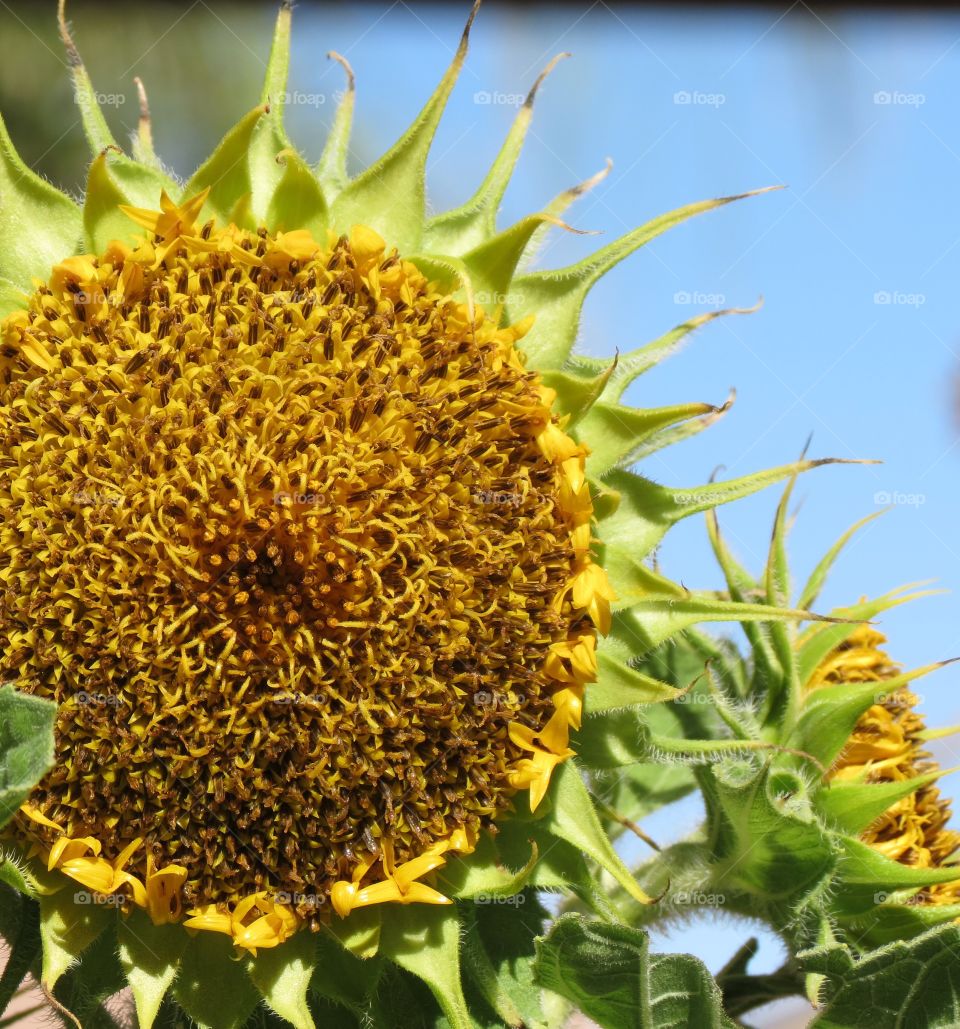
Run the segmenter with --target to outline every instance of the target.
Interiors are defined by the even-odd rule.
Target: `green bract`
[[[639,662],[640,669],[686,686],[680,695],[628,729],[619,711],[583,726],[593,769],[629,767],[613,802],[631,818],[642,817],[652,802],[665,803],[699,789],[707,809],[703,828],[654,857],[638,874],[669,889],[660,908],[633,909],[635,919],[643,925],[680,913],[668,898],[687,894],[730,914],[769,923],[796,956],[775,976],[749,976],[746,966],[753,951],[746,952],[735,977],[722,982],[728,1011],[738,1012],[805,988],[812,1003],[828,1003],[816,1026],[865,1025],[869,1022],[832,1020],[864,1000],[860,977],[868,975],[880,993],[896,996],[900,979],[888,956],[913,954],[912,949],[888,947],[871,955],[870,949],[957,921],[960,903],[929,899],[925,891],[960,880],[954,833],[942,829],[944,859],[920,861],[910,849],[908,802],[919,798],[950,770],[937,767],[920,748],[923,742],[944,734],[925,730],[906,686],[940,664],[902,674],[877,647],[884,640],[872,627],[872,618],[923,593],[900,590],[830,612],[830,617],[807,623],[743,621],[751,653],[745,660],[733,645],[691,629]],[[720,534],[715,513],[707,515],[711,541],[726,579],[730,603],[786,605],[791,594],[786,545],[791,480],[779,506],[765,573],[757,580],[736,561]],[[813,606],[841,549],[872,516],[854,525],[824,557],[798,595],[797,607]],[[639,766],[626,741],[631,731],[646,740],[646,758],[661,767]],[[939,823],[931,818],[929,837],[915,845],[935,850]],[[924,801],[935,814],[950,811],[934,792]],[[939,991],[930,1004],[942,1019],[949,1000]],[[908,820],[899,846],[897,819]],[[944,942],[957,936],[953,927],[944,930]],[[913,1003],[904,999],[901,1018]]]

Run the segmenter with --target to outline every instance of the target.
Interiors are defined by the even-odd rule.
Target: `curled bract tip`
[[[530,89],[523,105],[528,108],[532,107],[538,91],[541,85],[546,78],[561,60],[571,57],[572,53],[564,51],[557,54],[552,58],[538,76]]]
[[[457,57],[461,58],[465,55],[469,41],[469,36],[473,23],[483,0],[474,0],[473,4],[461,37],[460,43],[458,47]]]
[[[355,91],[356,80],[354,71],[347,58],[335,51],[332,50],[327,52],[327,57],[339,63],[346,73],[347,79],[347,89],[349,93]]]

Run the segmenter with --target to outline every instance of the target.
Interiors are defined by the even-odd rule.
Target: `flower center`
[[[0,341],[0,678],[60,704],[56,765],[30,799],[70,837],[93,837],[114,860],[132,841],[159,867],[180,864],[188,871],[183,891],[187,904],[231,902],[258,890],[293,895],[304,918],[314,916],[336,882],[369,862],[386,841],[400,865],[460,830],[472,833],[490,823],[515,793],[518,769],[553,713],[558,684],[546,676],[552,649],[594,636],[577,571],[589,564],[581,454],[559,430],[535,373],[527,372],[514,346],[522,330],[501,328],[433,287],[367,229],[320,249],[305,232],[271,235],[157,222],[154,237],[134,249],[116,243],[101,257],[72,257],[4,324]],[[50,847],[51,830],[21,816],[16,831]],[[578,452],[580,475],[564,465]]]

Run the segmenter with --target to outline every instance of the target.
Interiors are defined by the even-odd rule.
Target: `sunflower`
[[[690,684],[683,696],[651,713],[645,731],[647,756],[678,773],[665,781],[678,797],[699,787],[706,806],[706,822],[692,837],[666,849],[642,871],[651,882],[670,880],[671,889],[717,897],[724,912],[765,921],[789,942],[792,955],[835,941],[859,953],[960,918],[960,834],[948,827],[951,806],[936,784],[946,773],[926,750],[928,742],[954,730],[928,730],[908,684],[948,662],[905,671],[885,653],[886,638],[873,626],[872,618],[923,593],[899,590],[810,619],[802,630],[792,623],[743,623],[751,654],[744,659],[734,645],[693,630],[646,657],[642,669]],[[778,510],[767,567],[757,580],[735,559],[721,535],[715,512],[708,515],[711,539],[733,601],[784,606],[791,591],[786,539],[791,481]],[[875,514],[853,526],[827,553],[798,595],[793,610],[809,612],[842,548]],[[610,726],[583,724],[590,743],[580,751],[596,769],[624,763],[603,736]],[[656,921],[659,911],[632,908],[641,922]],[[822,975],[807,985],[815,1004]],[[621,808],[630,816],[630,797],[621,796]],[[794,985],[795,964],[783,981]]]
[[[643,563],[672,523],[817,464],[810,461],[696,489],[669,490],[625,469],[641,456],[705,428],[730,407],[696,403],[637,410],[622,403],[626,387],[718,311],[696,317],[648,345],[606,362],[573,354],[580,310],[592,285],[612,266],[674,224],[738,198],[705,201],[665,214],[566,269],[520,273],[521,261],[597,175],[511,227],[497,230],[496,212],[524,140],[541,74],[478,191],[462,207],[427,218],[423,175],[431,140],[465,57],[474,8],[449,71],[410,128],[381,159],[351,179],[345,171],[355,82],[343,57],[348,83],[319,166],[311,167],[288,141],[282,120],[291,27],[290,4],[281,5],[262,97],[185,185],[171,178],[155,155],[144,87],[139,130],[129,157],[110,135],[60,2],[59,19],[92,158],[82,207],[24,167],[0,122],[0,681],[57,706],[54,762],[4,830],[5,879],[39,902],[43,986],[53,991],[73,962],[120,961],[144,1028],[175,1000],[200,1025],[241,1026],[259,999],[295,1026],[313,1026],[316,995],[343,1003],[367,1019],[384,962],[427,983],[451,1026],[473,1025],[462,982],[461,928],[475,921],[474,899],[526,897],[522,890],[569,888],[595,896],[594,868],[605,868],[638,903],[650,900],[615,854],[573,760],[583,713],[667,699],[677,691],[628,665],[638,640],[652,646],[699,619],[778,617],[777,609],[689,595]],[[520,1008],[471,949],[470,991],[511,1025],[544,1017]]]
[[[917,710],[919,698],[904,685],[884,693],[884,683],[900,679],[902,668],[894,663],[883,649],[887,638],[869,625],[860,626],[828,655],[815,671],[807,686],[811,689],[875,682],[879,691],[875,701],[859,718],[842,751],[830,770],[828,781],[839,783],[878,783],[901,794],[898,784],[909,783],[913,788],[886,808],[862,832],[859,838],[875,851],[906,866],[923,869],[950,869],[960,848],[960,833],[947,826],[951,816],[951,803],[941,793],[935,781],[944,773],[926,748],[928,740],[937,736],[927,731],[925,720]],[[960,877],[955,880],[934,882],[908,895],[909,905],[960,905]]]

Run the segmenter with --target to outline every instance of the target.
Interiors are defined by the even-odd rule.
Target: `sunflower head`
[[[4,830],[5,865],[44,941],[41,977],[48,990],[70,981],[69,966],[98,946],[130,981],[141,1025],[152,1025],[172,985],[176,1001],[201,1025],[241,1025],[260,997],[295,1026],[312,1027],[318,995],[370,1018],[379,985],[426,981],[450,1025],[470,1026],[467,994],[511,1024],[540,1019],[539,1000],[519,1002],[501,989],[474,946],[468,992],[461,976],[461,932],[492,918],[474,899],[527,897],[521,890],[572,888],[602,905],[595,872],[602,867],[640,904],[649,900],[610,845],[573,759],[585,719],[675,696],[674,688],[636,671],[631,658],[702,618],[735,618],[748,608],[686,593],[644,562],[673,523],[813,466],[811,461],[696,489],[670,490],[628,470],[643,455],[706,428],[730,407],[698,403],[635,410],[623,401],[628,385],[719,311],[699,316],[616,361],[574,355],[581,305],[601,274],[671,225],[736,198],[703,201],[659,217],[566,269],[519,271],[569,204],[603,177],[598,174],[506,230],[495,223],[545,72],[535,82],[487,176],[464,206],[428,218],[423,175],[432,138],[465,56],[475,6],[451,66],[411,127],[379,161],[352,178],[345,170],[355,86],[351,70],[321,161],[312,167],[288,141],[283,121],[292,10],[281,5],[262,97],[184,185],[157,160],[143,84],[140,127],[130,156],[113,139],[59,4],[60,23],[92,158],[82,206],[25,168],[0,121],[0,679],[57,708],[53,762]]]

